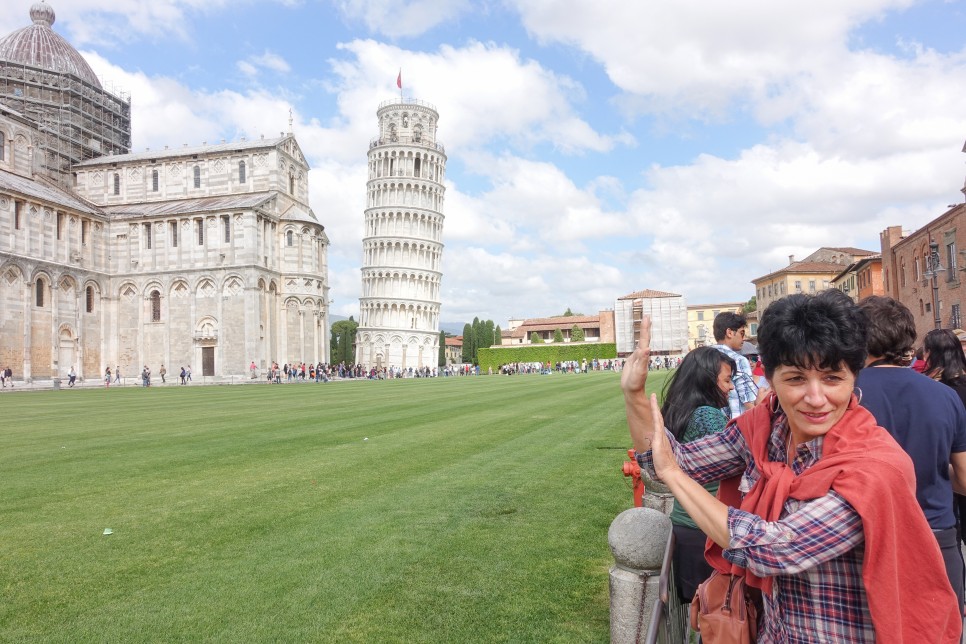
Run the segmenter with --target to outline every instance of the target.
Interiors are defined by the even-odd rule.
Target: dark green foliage
[[[747,314],[756,310],[757,308],[757,296],[753,295],[748,301],[748,302],[744,304],[742,308],[742,312]]]
[[[595,358],[602,360],[617,358],[616,347],[615,343],[565,344],[547,344],[541,343],[537,345],[521,345],[509,347],[495,347],[488,349],[484,349],[479,352],[480,366],[483,371],[492,368],[495,372],[504,364],[523,362],[555,363],[565,361],[581,361],[585,358],[589,361]]]
[[[500,326],[496,325],[494,332],[494,336],[493,345],[498,346],[502,345],[502,332]]]
[[[553,337],[553,343],[562,343],[564,339],[562,332],[559,328],[554,330]]]
[[[473,328],[471,324],[465,324],[464,326],[462,340],[462,362],[465,364],[473,363],[474,349],[474,339]]]
[[[585,338],[583,330],[575,323],[571,329],[571,342],[584,342]]]
[[[543,344],[543,340],[540,336],[538,332],[533,331],[530,336],[530,344]]]
[[[444,367],[446,364],[446,334],[444,331],[440,331],[439,338],[438,367]]]
[[[351,317],[347,320],[341,320],[332,324],[331,330],[330,363],[336,365],[341,363],[352,364],[355,362],[354,347],[358,323]]]

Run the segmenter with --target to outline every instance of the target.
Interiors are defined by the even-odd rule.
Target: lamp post
[[[932,282],[932,302],[936,329],[941,329],[941,317],[939,307],[939,294],[938,275],[947,269],[940,264],[939,245],[935,240],[931,240],[929,245],[930,249],[930,253],[928,257],[928,267],[924,274],[927,278],[931,278]]]

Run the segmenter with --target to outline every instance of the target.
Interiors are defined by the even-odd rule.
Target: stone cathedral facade
[[[360,300],[360,320],[356,338],[356,362],[368,368],[434,368],[438,365],[440,296],[445,165],[447,159],[444,148],[436,139],[438,114],[434,106],[412,99],[400,99],[384,103],[378,107],[379,136],[371,141],[368,154],[367,202],[363,242],[362,293]]]
[[[53,10],[44,2],[30,9],[34,24],[0,40],[0,74],[7,85],[0,103],[0,369],[10,365],[18,379],[62,377],[72,365],[81,378],[101,377],[106,367],[120,366],[123,376],[136,376],[146,364],[156,373],[163,363],[173,377],[182,366],[191,365],[194,376],[247,376],[252,361],[262,370],[274,362],[328,362],[327,235],[308,204],[308,164],[292,133],[273,138],[130,153],[130,122],[115,118],[97,141],[86,132],[103,121],[104,106],[130,105],[102,89],[95,76],[78,71],[83,58],[52,30]],[[51,116],[37,111],[30,99],[62,91],[67,84],[93,99],[75,102],[73,116],[51,129]],[[98,150],[106,148],[115,153],[99,157]],[[88,128],[71,128],[71,119]]]

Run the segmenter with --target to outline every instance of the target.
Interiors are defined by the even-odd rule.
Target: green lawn
[[[619,471],[628,442],[617,373],[491,377],[267,386],[118,388],[5,394],[0,397],[0,641],[152,641],[517,642],[608,642],[608,527],[614,516],[631,505],[631,490]]]

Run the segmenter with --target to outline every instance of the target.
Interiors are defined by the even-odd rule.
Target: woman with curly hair
[[[773,302],[761,316],[758,335],[760,355],[772,390],[764,401],[728,424],[723,431],[681,444],[666,428],[656,397],[644,395],[650,340],[650,322],[642,323],[640,344],[626,361],[621,381],[630,432],[641,468],[665,483],[709,540],[705,554],[715,570],[742,576],[749,587],[760,589],[763,601],[758,642],[960,642],[963,612],[947,579],[939,546],[917,501],[913,462],[893,437],[881,428],[853,393],[856,377],[866,361],[867,318],[843,292],[832,288],[816,295],[794,294]],[[717,499],[708,493],[702,484],[721,481]]]

